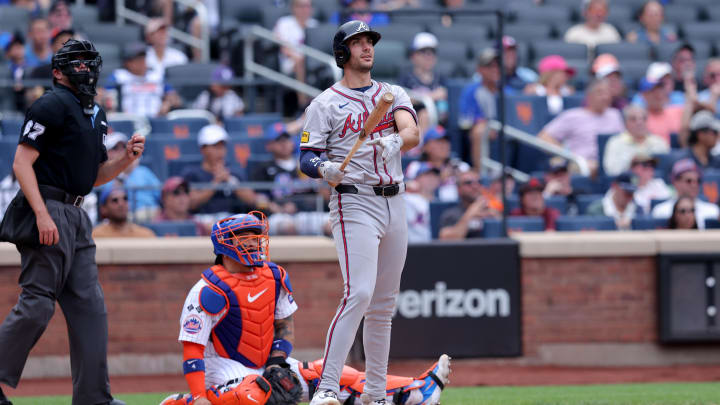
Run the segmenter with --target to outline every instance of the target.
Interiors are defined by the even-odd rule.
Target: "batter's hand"
[[[59,233],[56,225],[50,215],[46,212],[37,216],[36,221],[39,233],[39,240],[40,244],[51,246],[57,244],[59,241]]]
[[[386,164],[392,155],[399,153],[404,143],[403,139],[397,134],[394,134],[389,136],[377,138],[367,142],[368,145],[373,145],[381,147],[383,151],[382,154],[382,159]]]
[[[132,160],[139,158],[142,154],[144,150],[145,137],[138,134],[134,134],[127,144],[126,149],[128,157]]]
[[[327,181],[331,183],[340,183],[346,174],[340,169],[341,164],[335,162],[325,161],[318,166],[318,171],[323,178]]]

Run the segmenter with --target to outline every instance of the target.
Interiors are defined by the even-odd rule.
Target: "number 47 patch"
[[[43,134],[45,130],[45,126],[39,123],[32,120],[28,120],[26,124],[23,132],[23,136],[26,136],[34,141],[39,136]]]

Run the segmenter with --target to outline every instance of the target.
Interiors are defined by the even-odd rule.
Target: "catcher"
[[[289,357],[293,347],[294,329],[292,314],[297,310],[288,276],[285,270],[268,259],[268,225],[263,213],[253,211],[247,214],[238,214],[215,223],[212,229],[211,238],[216,256],[215,265],[204,271],[201,280],[192,287],[185,301],[180,324],[181,328],[179,339],[183,345],[183,371],[190,389],[190,394],[174,394],[165,399],[160,405],[293,405],[311,398],[319,382],[322,359],[311,363],[299,361]],[[388,401],[403,405],[437,404],[450,372],[448,355],[441,355],[440,360],[418,378],[389,376],[387,384]],[[359,404],[366,375],[346,366],[342,374],[340,398],[346,404]]]

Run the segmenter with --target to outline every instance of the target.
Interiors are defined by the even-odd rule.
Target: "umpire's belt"
[[[67,204],[71,204],[77,207],[80,207],[84,200],[84,196],[70,194],[62,190],[62,189],[51,186],[45,185],[39,185],[39,189],[40,193],[45,199],[49,199],[59,201]]]
[[[335,190],[339,193],[359,194],[368,195],[374,195],[386,197],[391,197],[405,191],[405,183],[400,183],[398,184],[394,184],[377,186],[373,186],[358,184],[354,185],[342,184],[336,185]]]

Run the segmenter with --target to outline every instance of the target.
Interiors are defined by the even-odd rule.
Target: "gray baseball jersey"
[[[407,250],[407,225],[404,200],[399,194],[389,197],[375,195],[371,186],[401,184],[403,179],[400,152],[390,158],[387,164],[383,163],[381,147],[363,144],[347,166],[342,184],[357,186],[358,193],[339,193],[334,190],[329,204],[332,230],[344,282],[344,296],[330,325],[326,339],[323,371],[319,388],[338,392],[343,367],[361,321],[365,317],[363,336],[366,361],[366,383],[363,391],[373,399],[385,398],[386,379],[391,329],[391,321]],[[382,136],[389,136],[397,131],[393,114],[401,108],[416,117],[409,98],[401,87],[373,81],[371,87],[362,91],[350,89],[337,83],[315,98],[306,110],[301,149],[325,152],[331,162],[342,162],[354,144],[366,119],[383,93],[390,91],[394,96],[394,103],[373,132],[367,136],[369,140]]]
[[[301,138],[301,149],[326,152],[329,161],[341,163],[350,151],[364,125],[365,121],[384,92],[392,92],[395,101],[373,132],[368,136],[367,141],[382,136],[387,136],[396,132],[393,115],[396,110],[401,109],[408,111],[415,117],[415,112],[407,93],[399,86],[373,81],[371,87],[363,92],[347,88],[338,82],[316,97],[306,109],[304,126]],[[346,175],[342,183],[349,184],[383,185],[402,182],[403,174],[400,156],[386,164],[382,160],[380,147],[363,144],[353,156],[345,171]]]

